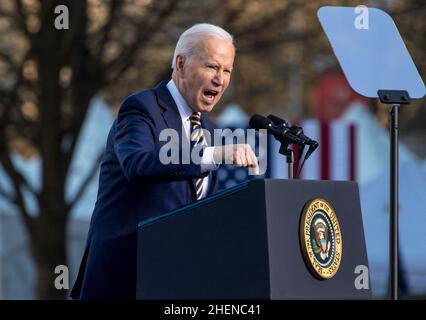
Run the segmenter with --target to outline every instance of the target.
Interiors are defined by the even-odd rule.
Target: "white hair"
[[[233,36],[219,26],[214,25],[206,23],[201,24],[196,24],[191,27],[182,33],[178,40],[176,45],[172,62],[172,69],[176,68],[175,67],[176,59],[178,54],[182,54],[186,57],[190,57],[193,53],[199,41],[203,38],[207,38],[212,37],[227,41],[233,44]]]

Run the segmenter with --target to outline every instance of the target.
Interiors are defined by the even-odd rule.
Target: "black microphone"
[[[318,147],[319,143],[303,134],[303,129],[299,126],[292,126],[290,130],[291,130],[292,133],[306,141],[305,143],[310,146],[305,156],[305,160],[309,158],[310,156],[315,150]]]
[[[290,131],[289,127],[280,125],[276,126],[272,120],[256,114],[250,118],[249,126],[254,129],[266,129],[268,133],[273,135],[276,139],[282,143],[286,144],[293,143],[301,145],[305,145],[305,141],[295,135]]]
[[[309,148],[305,156],[305,160],[309,158],[310,156],[315,150],[318,146],[320,144],[316,141],[312,140],[311,145],[310,143]]]
[[[299,126],[291,126],[293,127],[289,127],[290,132],[299,138],[303,139],[305,144],[309,145],[309,148],[305,156],[305,160],[308,159],[318,146],[319,145],[317,141],[311,139],[305,135],[304,136],[303,129]],[[287,121],[278,117],[274,115],[268,115],[268,118],[273,121],[276,125],[279,125],[288,127],[288,125]]]
[[[295,135],[304,140],[305,140],[305,144],[306,144],[310,145],[312,141],[311,139],[303,134],[303,129],[299,126],[292,126],[290,127],[287,121],[274,115],[269,115],[266,117],[273,121],[275,125],[279,125],[288,127],[291,132]]]
[[[268,118],[274,122],[274,124],[279,125],[285,126],[288,127],[289,125],[287,121],[274,115],[271,115],[271,114],[266,117]]]

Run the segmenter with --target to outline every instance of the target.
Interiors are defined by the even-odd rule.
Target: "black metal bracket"
[[[385,104],[408,104],[412,101],[407,91],[401,90],[378,90],[378,95],[381,102]]]
[[[289,146],[287,143],[281,143],[280,150],[279,148],[279,153],[285,156],[286,156],[286,161],[288,165],[288,179],[293,179],[294,177],[293,173],[294,167],[294,155],[293,151]]]

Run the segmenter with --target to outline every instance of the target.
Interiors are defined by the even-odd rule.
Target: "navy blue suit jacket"
[[[166,86],[166,82],[162,82],[157,87],[129,96],[122,104],[108,136],[105,153],[101,166],[98,195],[90,225],[87,242],[76,282],[71,293],[71,298],[92,299],[134,299],[136,282],[137,225],[141,219],[156,215],[188,204],[195,200],[193,179],[203,176],[200,166],[196,164],[162,164],[159,158],[160,148],[169,141],[159,141],[160,132],[167,128],[175,130],[182,139],[182,124],[180,114],[174,101]],[[214,193],[217,182],[216,172],[211,172],[208,194]],[[202,118],[203,126],[213,134],[214,124],[203,116]]]

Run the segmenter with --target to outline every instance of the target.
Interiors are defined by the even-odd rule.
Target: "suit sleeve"
[[[160,148],[156,146],[155,124],[146,108],[135,98],[130,98],[124,102],[121,107],[117,118],[114,145],[114,150],[124,174],[128,180],[135,183],[139,182],[160,183],[183,180],[190,178],[197,178],[207,174],[202,174],[200,165],[191,163],[187,164],[163,164],[160,160]],[[183,152],[181,147],[179,147],[179,155]]]

